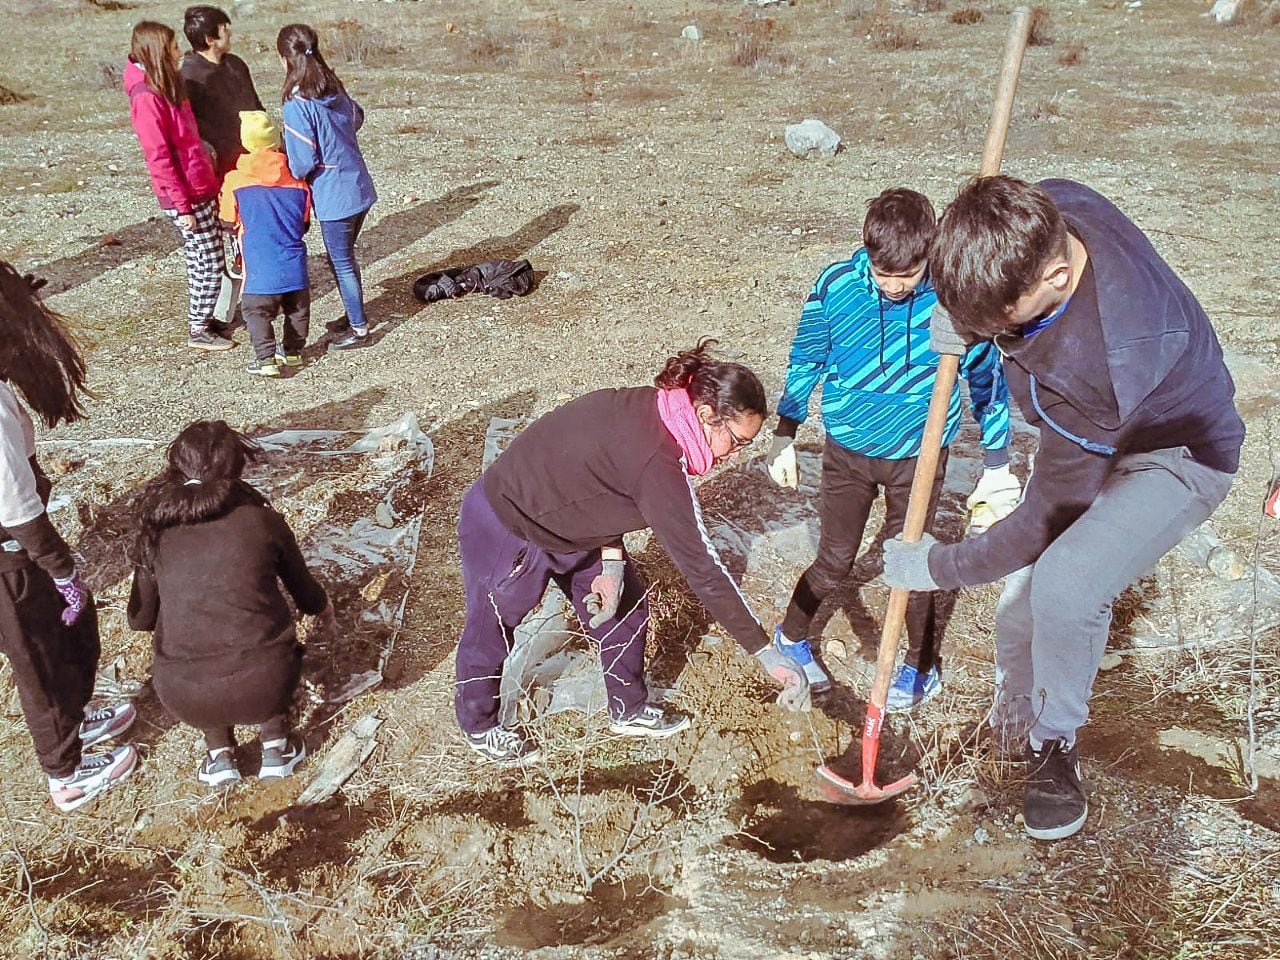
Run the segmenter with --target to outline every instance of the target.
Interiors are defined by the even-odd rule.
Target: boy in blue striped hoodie
[[[820,536],[816,559],[797,582],[783,622],[775,630],[774,645],[805,666],[812,690],[828,689],[830,680],[814,658],[806,636],[819,606],[851,573],[873,502],[883,488],[886,504],[885,537],[901,533],[939,357],[930,347],[930,319],[936,300],[927,270],[927,251],[937,226],[931,201],[916,191],[894,188],[871,200],[863,227],[863,249],[822,271],[805,303],[791,350],[774,442],[767,459],[770,475],[781,487],[799,485],[794,442],[797,426],[806,420],[811,392],[822,382],[821,412],[826,433],[821,481]],[[986,467],[969,503],[976,519],[991,523],[1013,511],[1021,491],[1009,468],[1009,405],[999,354],[988,342],[973,348],[963,359],[960,372],[968,380],[974,415],[981,425]],[[941,690],[939,651],[942,630],[932,593],[912,593],[907,610],[908,652],[894,679],[887,706],[890,711],[908,710]],[[948,447],[960,427],[961,403],[958,385],[952,396],[926,527],[931,530],[946,467]]]

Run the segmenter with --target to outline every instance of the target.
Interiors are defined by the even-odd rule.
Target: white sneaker
[[[137,750],[131,745],[123,745],[105,755],[83,757],[73,774],[65,778],[49,778],[51,800],[58,809],[64,812],[73,811],[128,777],[136,767],[138,759]]]

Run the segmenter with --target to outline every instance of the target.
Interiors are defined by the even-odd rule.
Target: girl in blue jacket
[[[348,325],[329,346],[329,350],[348,350],[367,344],[368,329],[359,267],[353,249],[368,211],[376,199],[375,188],[356,139],[364,118],[364,113],[320,54],[317,33],[305,24],[293,24],[283,27],[277,36],[277,49],[286,72],[282,95],[286,153],[292,175],[311,184],[314,216],[319,221],[326,251],[347,315]]]

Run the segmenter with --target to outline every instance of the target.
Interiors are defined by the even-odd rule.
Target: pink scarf
[[[684,454],[687,472],[694,476],[703,476],[710,471],[714,463],[714,457],[686,389],[657,389],[657,407],[663,424],[676,441]]]

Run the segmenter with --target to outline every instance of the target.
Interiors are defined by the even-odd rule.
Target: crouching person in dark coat
[[[262,747],[261,778],[287,777],[306,755],[306,744],[289,726],[288,713],[301,673],[301,656],[292,613],[278,584],[283,583],[300,612],[332,620],[333,612],[325,591],[310,573],[289,525],[241,476],[247,461],[258,453],[257,447],[222,421],[201,420],[188,425],[169,446],[167,467],[147,485],[142,498],[134,580],[127,610],[131,628],[154,631],[154,686],[168,713],[203,732],[206,748],[197,776],[202,784],[217,786],[240,779],[233,725],[258,725]]]

